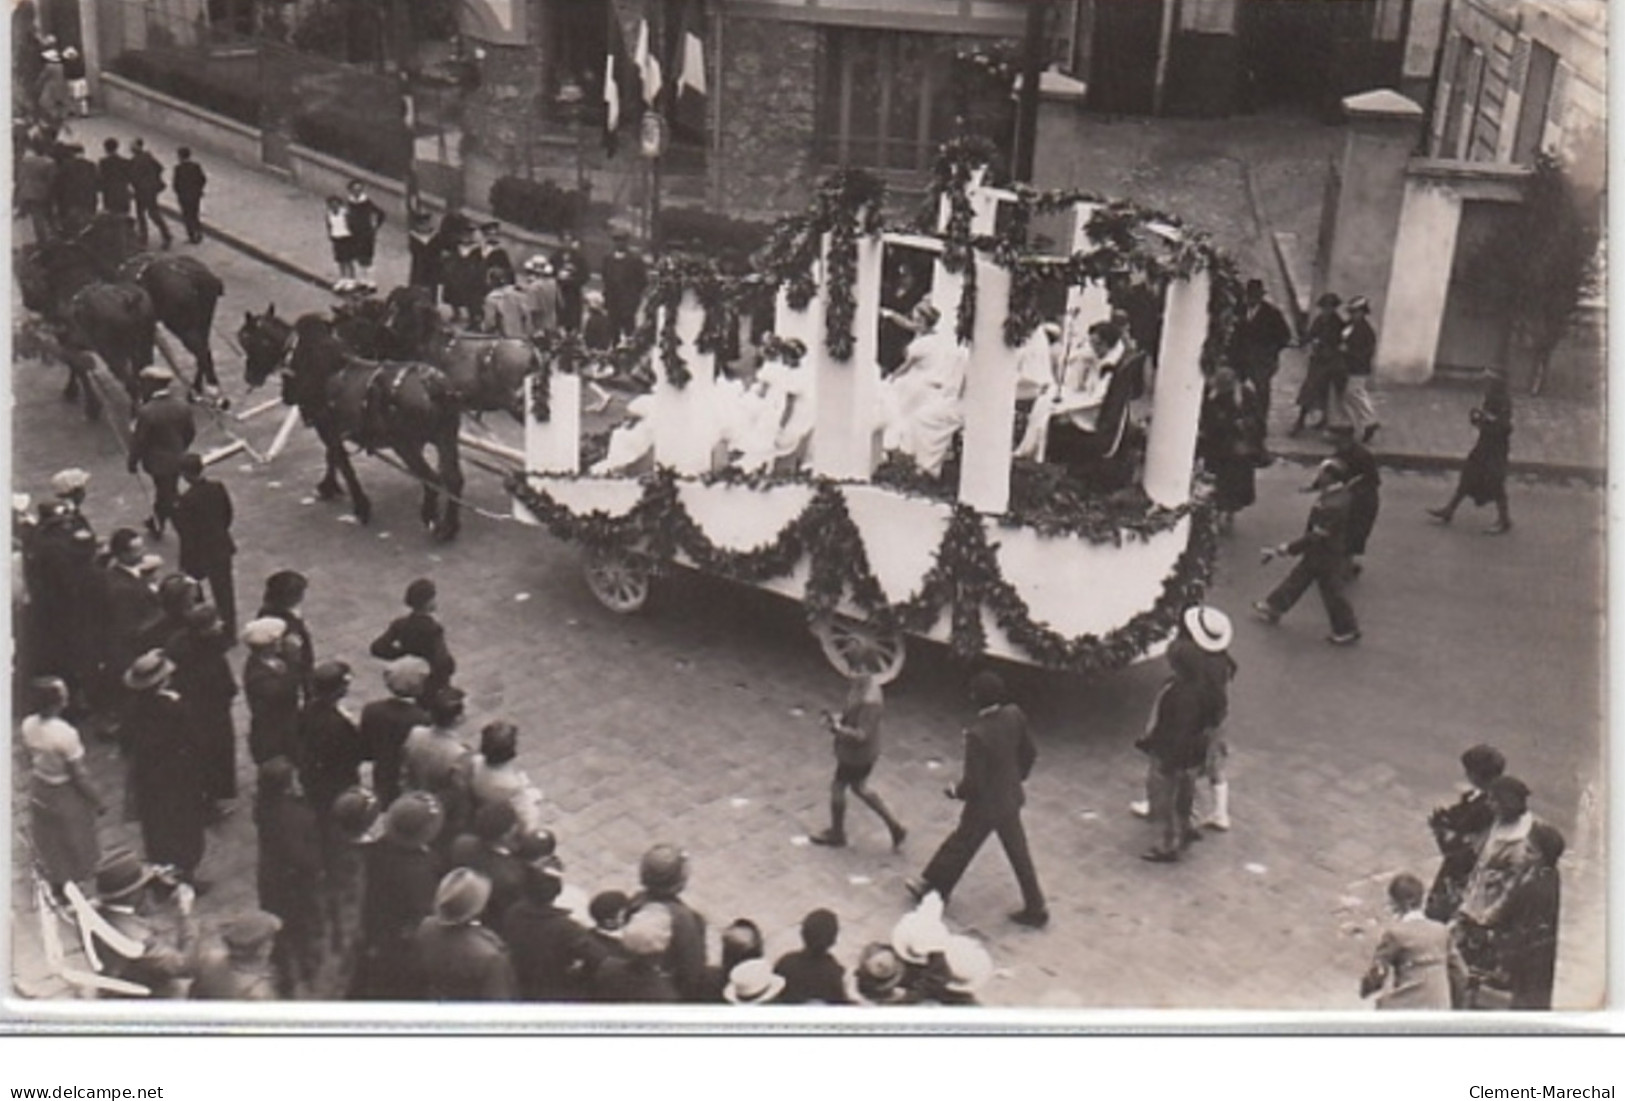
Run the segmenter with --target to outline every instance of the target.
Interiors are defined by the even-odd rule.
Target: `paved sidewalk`
[[[1241,119],[1228,122],[1177,120],[1086,121],[1079,136],[1079,156],[1057,160],[1070,184],[1132,194],[1201,225],[1212,225],[1221,242],[1276,287],[1281,283],[1269,238],[1277,214],[1284,227],[1300,233],[1317,212],[1325,158],[1341,144],[1341,129],[1302,119]],[[203,154],[200,158],[211,178],[202,213],[209,233],[289,274],[326,287],[336,275],[323,219],[322,196],[305,191],[276,176]],[[1431,386],[1375,388],[1382,427],[1372,447],[1384,465],[1418,469],[1457,469],[1476,437],[1467,415],[1480,398],[1477,387],[1442,382]],[[1605,463],[1604,409],[1598,404],[1514,394],[1516,425],[1511,460],[1515,473],[1600,480]],[[1330,444],[1316,433],[1289,440],[1293,398],[1303,373],[1303,354],[1289,350],[1277,378],[1269,445],[1279,456],[1308,462],[1330,452]],[[409,265],[405,227],[393,220],[383,226],[378,243],[376,274],[381,287],[405,283]],[[121,119],[103,116],[74,122],[75,135],[91,149],[109,135],[128,141],[139,132]],[[172,164],[175,141],[155,133],[146,135],[162,161]]]

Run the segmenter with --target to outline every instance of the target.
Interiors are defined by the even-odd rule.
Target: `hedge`
[[[185,102],[248,125],[258,127],[261,121],[261,100],[252,88],[246,89],[239,85],[223,85],[210,82],[205,75],[207,67],[199,68],[194,57],[191,69],[176,68],[158,55],[138,52],[124,52],[109,65],[111,71],[134,82]]]
[[[535,232],[556,233],[575,230],[581,222],[586,203],[585,196],[579,190],[562,188],[550,180],[532,180],[505,175],[494,182],[489,191],[490,209],[496,217]]]
[[[391,179],[404,178],[406,152],[402,127],[393,118],[386,124],[367,127],[328,115],[298,115],[293,122],[294,139],[309,148]]]
[[[697,253],[728,261],[743,262],[765,244],[772,228],[769,224],[733,218],[701,209],[674,207],[665,207],[660,211],[659,236],[663,248]]]

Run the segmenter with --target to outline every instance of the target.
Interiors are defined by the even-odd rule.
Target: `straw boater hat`
[[[249,622],[243,629],[241,636],[242,641],[251,648],[260,648],[272,645],[281,640],[287,632],[287,622],[279,617],[267,616]]]
[[[1218,609],[1204,605],[1196,605],[1184,610],[1183,622],[1191,637],[1202,650],[1212,653],[1221,652],[1228,648],[1233,636],[1233,629],[1229,617]]]
[[[79,468],[66,468],[52,476],[51,482],[52,490],[57,497],[64,497],[86,488],[91,477],[89,473]]]
[[[877,942],[867,945],[860,956],[858,964],[849,975],[846,984],[847,991],[852,1000],[861,1004],[883,1004],[889,1000],[902,982],[905,970],[901,959],[891,946]]]
[[[732,1004],[757,1004],[770,1001],[782,991],[786,984],[784,977],[774,972],[771,964],[766,959],[753,959],[741,962],[732,969],[723,993],[725,1000]]]
[[[942,919],[943,902],[940,895],[933,891],[923,899],[918,909],[903,916],[894,926],[891,939],[892,947],[904,961],[917,965],[926,963],[932,953],[945,950],[950,934]]]
[[[122,679],[125,686],[134,691],[144,691],[161,685],[175,670],[175,664],[167,658],[161,650],[154,649],[138,657],[124,674]]]
[[[1369,312],[1371,308],[1369,300],[1365,295],[1357,295],[1350,300],[1347,305],[1348,312]]]

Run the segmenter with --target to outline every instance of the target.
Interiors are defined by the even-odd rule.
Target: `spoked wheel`
[[[828,663],[844,676],[873,675],[880,684],[888,684],[901,673],[906,657],[906,643],[903,633],[838,614],[815,622],[813,629]]]
[[[638,612],[646,604],[651,587],[652,565],[648,558],[635,552],[619,550],[594,550],[588,552],[584,565],[584,574],[588,587],[597,600],[611,611],[624,615]]]

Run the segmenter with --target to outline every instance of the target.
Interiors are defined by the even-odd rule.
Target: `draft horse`
[[[291,324],[276,315],[273,305],[264,315],[247,314],[238,336],[246,357],[245,378],[250,389],[259,387],[275,372],[283,374],[283,402],[298,408],[305,422],[315,429],[326,451],[327,471],[316,490],[324,500],[339,496],[341,476],[350,496],[355,517],[362,523],[370,522],[371,506],[352,465],[346,444],[353,443],[370,453],[391,449],[423,487],[421,520],[441,541],[453,539],[461,528],[459,499],[464,487],[459,451],[460,407],[445,374],[425,363],[366,360],[354,355],[335,334],[333,320],[318,314],[305,314]],[[431,446],[437,451],[437,467],[429,464],[424,451]]]
[[[15,258],[15,271],[24,306],[42,317],[70,372],[63,398],[72,402],[82,394],[86,419],[99,418],[102,405],[90,378],[93,367],[92,352],[99,356],[129,394],[133,405],[137,402],[137,374],[153,362],[156,322],[152,300],[140,286],[107,278],[101,258],[81,239],[49,241],[23,249]]]
[[[526,379],[544,366],[539,349],[527,339],[472,332],[460,332],[444,324],[430,292],[419,286],[396,287],[385,299],[383,321],[395,355],[432,364],[446,375],[465,409],[476,415],[504,410],[522,425],[525,415]]]

